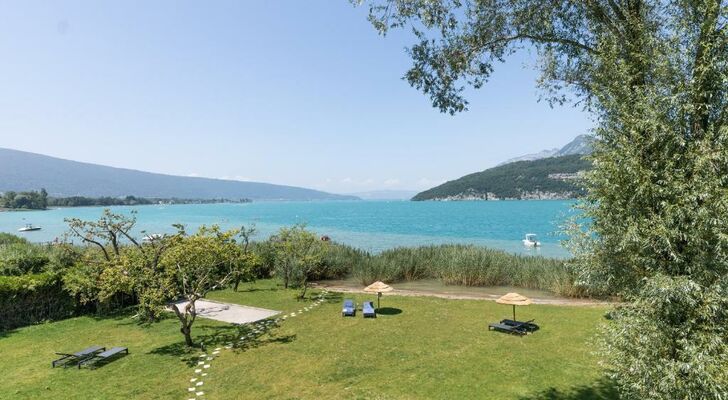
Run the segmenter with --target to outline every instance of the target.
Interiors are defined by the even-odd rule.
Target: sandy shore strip
[[[434,297],[446,299],[465,300],[477,300],[494,301],[500,297],[500,295],[480,294],[458,294],[416,290],[402,289],[396,289],[391,292],[381,294],[384,296],[415,296]],[[587,299],[553,298],[549,299],[537,298],[531,298],[534,304],[569,306],[607,306],[616,304],[617,303],[607,301]],[[325,288],[332,292],[353,293],[372,294],[363,291],[363,289],[357,289],[349,287],[334,285],[330,285],[323,282],[318,282],[311,287]]]

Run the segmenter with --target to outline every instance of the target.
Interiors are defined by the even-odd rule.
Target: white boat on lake
[[[537,235],[532,233],[528,233],[522,241],[525,246],[530,247],[537,247],[541,246],[541,244],[537,239]]]
[[[41,227],[37,227],[32,225],[33,224],[26,224],[26,226],[18,229],[19,232],[25,232],[36,231],[41,230]]]

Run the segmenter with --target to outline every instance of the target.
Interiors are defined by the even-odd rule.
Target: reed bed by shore
[[[526,256],[511,254],[503,251],[472,245],[461,245],[453,244],[391,249],[378,254],[371,254],[342,244],[332,244],[323,262],[318,278],[324,279],[333,278],[354,277],[366,285],[378,280],[389,282],[415,281],[421,279],[438,279],[449,285],[478,286],[511,286],[550,291],[559,295],[573,297],[582,297],[586,295],[585,289],[575,284],[576,276],[564,260],[554,259],[537,256]]]

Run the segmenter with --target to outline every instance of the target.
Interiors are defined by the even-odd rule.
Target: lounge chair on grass
[[[373,306],[373,302],[369,301],[366,301],[362,303],[362,309],[363,317],[372,317],[376,318],[376,314],[375,310]]]
[[[106,351],[96,354],[93,356],[82,361],[78,365],[79,370],[83,366],[93,367],[99,363],[106,362],[118,355],[122,353],[127,354],[129,353],[128,348],[124,347],[114,347]]]
[[[500,323],[503,324],[516,327],[520,327],[530,333],[538,330],[541,328],[537,324],[533,323],[534,319],[524,322],[507,319],[503,319]]]
[[[355,304],[353,300],[349,299],[345,299],[344,302],[342,310],[342,316],[355,316],[356,310]]]
[[[527,334],[526,330],[519,326],[514,326],[508,325],[501,323],[493,323],[489,325],[489,330],[493,330],[506,333],[522,336]]]
[[[79,363],[84,360],[94,356],[96,354],[105,351],[105,347],[99,346],[92,346],[83,350],[73,353],[63,353],[57,352],[54,354],[62,356],[62,357],[56,360],[52,361],[52,368],[61,365],[66,365],[72,363]]]

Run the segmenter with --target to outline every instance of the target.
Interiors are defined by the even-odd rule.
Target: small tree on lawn
[[[209,291],[221,288],[228,284],[235,275],[240,262],[241,248],[234,238],[240,234],[239,230],[222,231],[216,226],[209,227],[202,226],[195,235],[187,235],[182,226],[177,225],[179,232],[173,239],[173,243],[163,256],[161,261],[167,273],[174,278],[178,294],[188,302],[183,308],[174,303],[169,304],[181,323],[180,332],[185,336],[185,341],[188,346],[194,346],[191,334],[191,330],[197,315],[196,301],[206,296]]]
[[[290,228],[282,228],[276,236],[272,238],[275,256],[275,272],[283,281],[285,288],[292,287],[302,288],[299,298],[304,299],[308,286],[308,279],[320,265],[325,251],[325,243],[318,239],[316,235],[306,230],[304,225],[296,225]]]
[[[246,228],[243,226],[240,230],[239,235],[241,239],[240,242],[241,253],[238,261],[234,269],[232,281],[233,290],[237,292],[240,282],[251,281],[255,279],[254,270],[262,264],[262,259],[250,249],[250,239],[255,233],[255,227]]]

